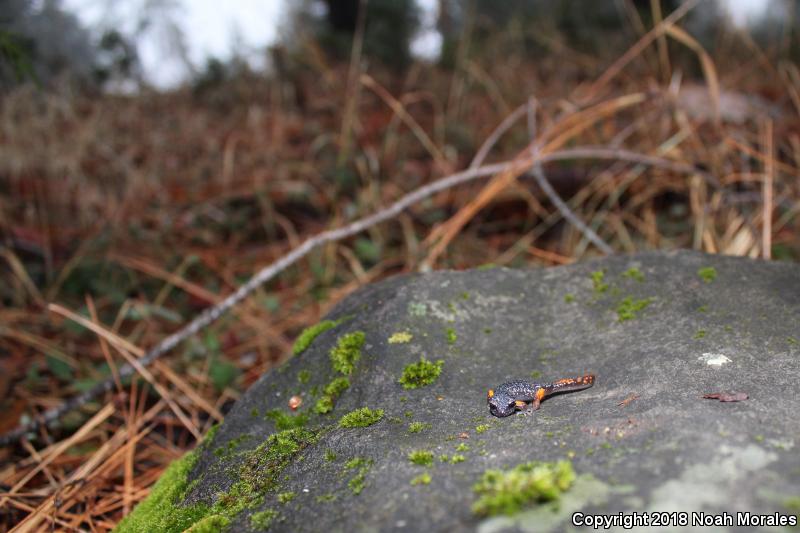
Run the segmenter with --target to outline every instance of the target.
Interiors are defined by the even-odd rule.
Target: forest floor
[[[111,391],[0,450],[0,528],[107,531],[142,498],[169,462],[190,449],[260,375],[289,357],[295,336],[357,287],[398,273],[495,265],[526,267],[560,265],[603,254],[681,248],[778,260],[800,260],[800,71],[777,50],[764,50],[748,39],[729,39],[710,56],[687,34],[676,30],[648,32],[626,53],[605,61],[561,47],[535,60],[525,53],[462,55],[453,69],[418,63],[402,74],[326,63],[319,52],[271,77],[245,74],[164,94],[103,95],[21,88],[1,97],[0,111],[0,433],[7,432],[105,379],[228,295],[257,272],[313,236],[377,212],[411,192],[471,166],[514,161],[502,170],[423,198],[398,215],[347,238],[324,243],[281,272],[220,319],[183,342],[134,379],[116,379]],[[532,157],[547,158],[543,174],[552,191],[530,170]]]

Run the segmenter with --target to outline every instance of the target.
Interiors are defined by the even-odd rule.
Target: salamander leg
[[[517,412],[523,416],[527,416],[531,411],[529,404],[527,402],[520,400],[515,400],[515,407]]]
[[[541,401],[545,398],[546,394],[546,390],[543,388],[539,388],[536,392],[532,404],[532,410],[538,410],[540,406]]]

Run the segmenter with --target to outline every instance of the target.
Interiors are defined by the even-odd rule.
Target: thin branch
[[[767,260],[771,259],[772,235],[773,195],[774,171],[774,149],[773,126],[772,120],[767,120],[764,129],[764,140],[766,156],[764,179],[762,188],[764,200],[762,219],[762,257]]]
[[[315,248],[327,243],[337,241],[356,234],[374,225],[394,217],[408,207],[436,193],[459,184],[481,177],[494,174],[507,168],[510,163],[499,163],[457,173],[420,188],[406,195],[386,209],[337,229],[323,232],[306,240],[302,244],[260,271],[233,293],[217,304],[203,311],[194,319],[181,329],[165,338],[145,354],[138,362],[142,367],[146,367],[185,340],[196,334],[214,322],[259,287],[302,258]],[[0,446],[4,446],[43,425],[49,426],[68,412],[81,407],[100,395],[110,390],[114,385],[113,379],[107,379],[88,390],[67,400],[60,405],[46,411],[34,420],[0,436]],[[119,375],[123,378],[132,375],[135,369],[131,364],[125,364],[119,368]]]
[[[480,166],[499,139],[526,111],[527,104],[521,104],[511,113],[494,129],[481,146],[472,160],[468,168],[476,168]]]
[[[578,216],[574,214],[553,188],[547,179],[542,168],[541,158],[539,156],[539,144],[535,142],[536,136],[536,100],[532,97],[528,103],[528,120],[529,136],[531,140],[530,148],[533,164],[532,173],[539,186],[559,211],[565,219],[581,232],[590,241],[605,254],[610,255],[615,251],[595,232],[584,223]]]
[[[464,183],[508,170],[513,166],[534,164],[531,159],[525,158],[473,168],[447,176],[407,194],[383,210],[353,222],[341,228],[326,231],[308,239],[285,255],[261,270],[233,293],[217,304],[205,310],[180,330],[166,337],[141,357],[138,362],[142,367],[148,366],[182,342],[210,325],[262,285],[318,247],[330,242],[334,242],[349,237],[396,216],[409,207],[437,193]],[[705,173],[692,166],[661,158],[624,150],[590,146],[563,150],[540,156],[539,162],[543,164],[556,161],[576,159],[593,159],[624,160],[661,168],[680,173],[697,174],[712,179]],[[60,405],[44,412],[36,419],[0,436],[0,446],[4,446],[45,425],[50,426],[66,413],[80,407],[113,388],[114,380],[109,378],[85,392],[71,398]],[[124,378],[133,374],[135,368],[128,363],[119,368],[119,375]]]
[[[637,56],[651,43],[660,36],[670,27],[684,16],[699,3],[699,0],[687,0],[646,34],[625,53],[614,62],[589,88],[586,94],[581,100],[586,101],[591,101],[600,90],[619,74],[625,66]]]

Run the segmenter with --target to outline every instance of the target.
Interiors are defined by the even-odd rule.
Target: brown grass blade
[[[684,30],[675,26],[670,26],[665,29],[666,33],[691,49],[698,55],[701,65],[709,90],[713,107],[715,123],[719,124],[720,120],[720,91],[719,80],[715,66],[710,56],[700,44]]]

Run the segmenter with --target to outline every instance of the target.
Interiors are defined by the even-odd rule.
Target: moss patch
[[[285,504],[291,501],[295,498],[296,494],[296,493],[289,491],[278,494],[277,498],[280,503]]]
[[[361,348],[365,341],[365,334],[359,330],[345,335],[339,338],[337,345],[332,348],[329,355],[334,370],[346,375],[350,375],[361,356]]]
[[[332,411],[336,400],[342,393],[350,387],[350,380],[346,377],[338,377],[331,381],[325,388],[323,392],[323,396],[318,400],[313,410],[320,415]]]
[[[298,355],[307,349],[317,336],[324,332],[337,326],[343,321],[343,319],[337,321],[325,320],[307,328],[302,331],[294,343],[292,350],[293,355]]]
[[[171,463],[152,488],[149,496],[118,524],[114,531],[118,533],[144,533],[152,531],[175,532],[181,532],[187,529],[204,517],[208,512],[208,506],[199,504],[191,506],[179,506],[189,488],[187,477],[197,460],[197,452],[189,452],[179,459]]]
[[[212,515],[204,518],[188,529],[185,533],[217,533],[221,532],[229,525],[230,521],[229,519],[221,515]]]
[[[237,449],[241,444],[253,436],[249,434],[243,434],[229,441],[226,445],[217,447],[213,450],[214,455],[222,459],[227,459],[233,456]]]
[[[314,412],[321,414],[325,414],[332,411],[334,407],[334,399],[328,396],[324,396],[316,402],[314,408]]]
[[[446,339],[447,343],[451,345],[455,343],[457,339],[457,335],[454,329],[452,328],[447,328],[445,333],[446,335]]]
[[[623,276],[634,280],[642,283],[645,279],[644,274],[636,267],[631,267],[623,273]]]
[[[556,463],[530,462],[519,465],[509,470],[486,470],[481,479],[472,489],[480,496],[472,507],[473,512],[479,515],[515,514],[530,504],[555,500],[572,485],[576,477],[570,461],[560,461]]]
[[[417,450],[409,453],[408,458],[411,463],[421,466],[431,466],[433,462],[433,453],[429,451],[423,450]]]
[[[702,267],[697,272],[698,276],[706,283],[710,283],[716,279],[717,273],[716,269],[713,267]]]
[[[384,413],[384,409],[379,409],[373,410],[367,407],[363,407],[363,408],[352,411],[341,418],[338,425],[342,428],[366,427],[374,424],[381,420]]]
[[[631,297],[627,297],[618,304],[616,311],[620,322],[636,318],[637,313],[647,307],[652,302],[653,298],[648,298],[639,300],[635,300]]]
[[[255,528],[259,530],[268,530],[278,515],[277,511],[271,510],[266,510],[253,514],[251,517],[251,525]]]
[[[431,480],[431,475],[427,472],[425,472],[413,478],[410,482],[411,485],[426,485],[430,484]]]
[[[367,459],[358,457],[348,461],[345,465],[345,469],[350,470],[357,470],[356,475],[348,481],[348,487],[350,488],[354,495],[360,494],[366,486],[365,482],[365,478],[373,463],[372,459]]]
[[[399,381],[405,389],[414,389],[419,387],[428,385],[436,381],[440,374],[444,361],[441,360],[434,362],[429,361],[422,356],[418,362],[410,364],[405,367],[402,375]]]
[[[272,420],[275,424],[275,428],[280,431],[295,428],[304,427],[307,423],[309,418],[308,414],[299,414],[293,415],[282,411],[278,409],[274,409],[265,414],[265,418]]]
[[[219,496],[211,511],[229,518],[233,518],[244,510],[252,508],[263,502],[264,497],[267,493],[276,489],[281,472],[296,458],[303,449],[317,441],[319,433],[301,428],[293,428],[271,435],[266,442],[246,454],[243,462],[240,466],[237,479],[228,492]]]
[[[413,338],[413,335],[407,331],[397,332],[391,335],[388,340],[388,344],[401,344],[410,342]]]
[[[592,272],[590,276],[593,283],[593,288],[595,293],[600,294],[606,292],[609,286],[604,280],[605,274],[604,270]]]
[[[430,424],[421,422],[413,422],[408,425],[408,432],[413,434],[414,433],[418,433],[429,428],[430,428]]]

